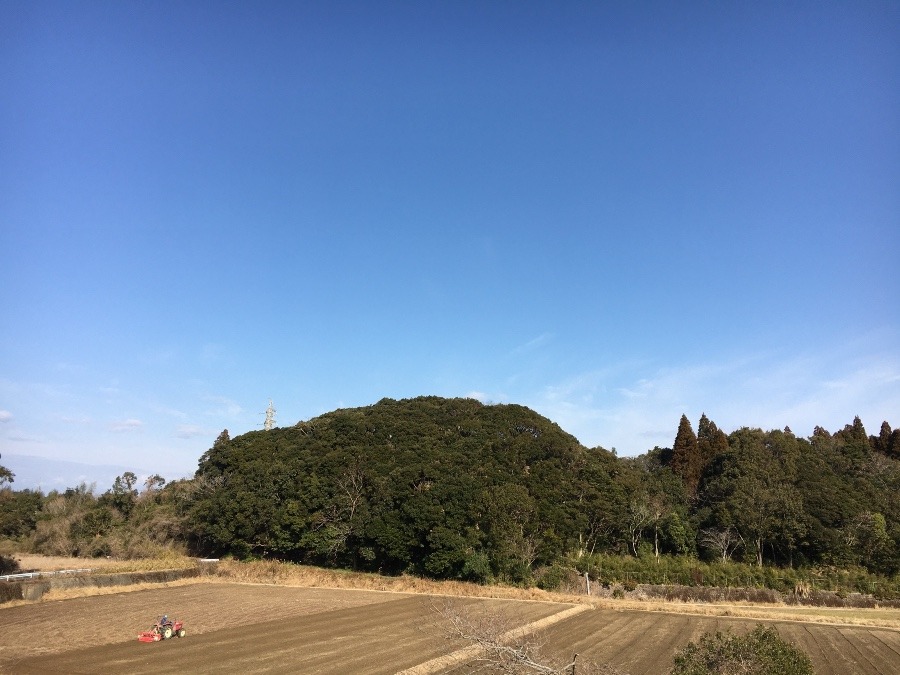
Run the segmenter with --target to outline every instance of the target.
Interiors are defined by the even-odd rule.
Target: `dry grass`
[[[900,629],[900,609],[819,608],[778,605],[751,605],[745,604],[668,602],[588,598],[584,596],[549,592],[534,588],[526,589],[502,586],[487,586],[455,581],[434,581],[411,576],[385,577],[380,575],[327,569],[269,561],[249,562],[221,561],[218,566],[215,578],[244,583],[257,583],[326,588],[371,590],[436,595],[518,600],[563,602],[592,605],[598,608],[692,614],[711,616],[726,616],[757,619],[874,626]]]
[[[388,577],[375,574],[328,569],[270,561],[239,562],[231,560],[222,560],[211,567],[209,575],[177,581],[157,583],[140,583],[125,587],[55,589],[45,594],[43,600],[55,600],[199,583],[209,581],[335,589],[369,590],[387,592],[515,600],[562,602],[591,605],[598,608],[731,617],[827,624],[882,627],[900,630],[900,609],[831,608],[803,607],[783,605],[709,603],[694,603],[670,601],[599,598],[504,586],[486,586],[456,581],[435,581],[407,575]],[[27,555],[16,555],[23,569],[47,571],[88,567],[100,573],[151,571],[194,568],[197,564],[197,559],[174,555],[166,558],[126,561],[95,559],[59,558]],[[25,604],[18,602],[3,605]]]
[[[173,581],[153,583],[143,582],[122,586],[59,588],[51,589],[43,594],[39,602],[46,602],[79,598],[110,595],[172,587],[191,585],[198,583],[201,579],[195,578],[191,578]],[[34,602],[22,600],[13,600],[1,604],[0,608],[13,607],[30,604]]]
[[[795,622],[892,628],[900,630],[900,610],[891,608],[869,609],[857,608],[801,607],[783,605],[711,603],[699,603],[622,600],[604,600],[592,602],[597,608],[685,614],[704,616],[717,616],[776,621],[791,621]]]
[[[223,560],[216,564],[215,578],[244,583],[258,583],[320,588],[370,590],[389,592],[503,599],[538,600],[554,600],[556,595],[536,588],[528,589],[499,586],[483,586],[471,583],[455,581],[435,581],[407,575],[388,577],[375,574],[337,570],[269,561],[241,562]]]
[[[174,554],[156,558],[129,560],[122,560],[111,558],[81,558],[37,555],[33,554],[16,554],[12,556],[17,560],[22,570],[32,570],[44,572],[74,569],[90,569],[96,572],[107,573],[158,571],[164,570],[193,568],[197,563],[197,559]]]

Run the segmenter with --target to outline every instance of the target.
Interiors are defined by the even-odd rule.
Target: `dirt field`
[[[441,655],[460,646],[443,640],[432,618],[432,597],[371,591],[314,589],[247,584],[200,583],[168,588],[80,598],[0,608],[0,671],[18,673],[113,673],[208,672],[279,673],[395,673]],[[137,632],[145,629],[162,613],[185,621],[188,637],[157,643],[138,643]],[[517,616],[526,623],[547,617],[568,606],[555,603],[513,602]],[[471,599],[468,603],[500,608],[512,601]]]
[[[707,632],[733,630],[736,634],[750,631],[758,622],[745,619],[628,611],[618,612],[601,610],[572,617],[546,631],[547,645],[568,654],[578,652],[581,657],[614,665],[632,674],[663,675],[672,667],[672,656],[677,648]],[[775,626],[782,637],[796,644],[809,654],[817,673],[823,675],[900,675],[900,631],[865,627],[849,627],[790,622],[764,622]]]
[[[464,646],[444,639],[431,597],[407,594],[226,583],[201,583],[0,608],[0,671],[12,673],[222,673],[396,673],[431,661]],[[546,620],[565,612],[565,618],[541,631],[549,651],[607,662],[635,675],[667,673],[675,648],[709,630],[749,630],[756,623],[749,620],[622,610],[591,609],[575,614],[569,604],[489,599],[463,599],[469,606],[513,613],[521,625]],[[785,622],[775,624],[781,633],[808,651],[820,674],[900,675],[900,630],[833,626]],[[157,643],[138,643],[135,636],[163,612],[185,621],[188,637]],[[465,665],[417,671],[432,673],[465,673]]]

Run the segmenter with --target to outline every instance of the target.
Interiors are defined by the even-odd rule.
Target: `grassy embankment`
[[[871,608],[798,607],[781,604],[731,603],[697,603],[677,601],[641,600],[629,598],[599,598],[506,586],[483,586],[471,583],[452,581],[436,581],[405,575],[394,577],[268,561],[242,562],[223,560],[213,565],[203,576],[160,584],[142,583],[124,587],[86,587],[71,589],[54,589],[43,596],[42,601],[47,601],[114,593],[122,593],[151,588],[213,582],[263,584],[321,588],[349,589],[450,596],[482,597],[498,599],[584,603],[608,609],[649,611],[819,623],[874,626],[900,629],[900,609]],[[95,574],[137,572],[193,568],[199,564],[195,558],[174,555],[161,558],[126,561],[95,559],[59,558],[23,554],[15,556],[23,570],[51,571],[64,569],[91,568]],[[24,604],[17,602],[4,605]]]

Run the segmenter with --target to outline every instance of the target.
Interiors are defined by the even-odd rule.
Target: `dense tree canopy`
[[[519,405],[485,405],[474,400],[423,397],[399,401],[385,399],[369,407],[337,410],[292,426],[232,436],[224,430],[201,459],[194,479],[168,483],[158,474],[145,479],[127,471],[101,496],[85,485],[49,494],[0,488],[0,537],[16,540],[44,553],[137,556],[177,544],[204,555],[260,556],[392,573],[407,572],[441,578],[528,583],[542,569],[603,554],[655,559],[674,554],[713,561],[742,561],[758,566],[858,566],[885,575],[900,573],[900,435],[886,422],[870,437],[859,418],[833,434],[817,426],[811,438],[798,438],[790,431],[741,428],[727,435],[703,414],[695,434],[688,417],[682,415],[671,448],[656,448],[637,458],[620,458],[601,448],[587,448],[547,419]]]
[[[217,486],[196,497],[191,518],[199,542],[215,551],[274,556],[395,572],[409,570],[440,577],[525,579],[535,565],[552,562],[561,552],[596,543],[624,503],[625,493],[613,480],[619,470],[615,457],[603,450],[587,450],[557,426],[524,407],[513,405],[485,406],[474,400],[427,397],[403,401],[384,400],[366,408],[339,410],[289,428],[249,433],[231,440],[220,439],[201,460],[197,479]]]
[[[288,428],[246,434],[231,440],[225,432],[201,461],[196,481],[216,487],[201,492],[192,505],[191,522],[199,544],[221,553],[267,555],[392,572],[411,571],[439,577],[524,581],[535,568],[563,558],[599,552],[677,554],[743,559],[758,564],[854,564],[885,573],[898,570],[900,508],[893,496],[900,485],[900,464],[892,458],[891,428],[870,439],[858,418],[834,435],[819,429],[811,439],[799,439],[790,432],[741,428],[727,436],[703,414],[696,435],[687,417],[682,415],[672,449],[656,449],[641,457],[620,459],[601,448],[587,449],[548,420],[519,405],[483,405],[475,400],[426,397],[333,412]]]

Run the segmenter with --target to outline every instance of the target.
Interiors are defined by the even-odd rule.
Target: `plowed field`
[[[645,612],[620,612],[599,610],[574,616],[546,631],[547,644],[565,653],[577,653],[596,662],[610,663],[634,675],[666,674],[672,666],[672,656],[676,649],[708,632],[732,630],[739,634],[751,630],[758,622],[753,620]],[[900,675],[900,631],[865,627],[849,627],[787,622],[764,622],[774,625],[782,637],[802,648],[812,659],[816,673],[822,675]]]
[[[418,672],[466,673],[465,665],[440,668],[433,660],[464,646],[444,639],[430,597],[395,593],[253,585],[202,583],[184,586],[0,608],[0,671],[12,673],[334,673],[389,674],[431,662],[431,667]],[[572,613],[570,604],[477,599],[457,601],[515,617],[517,623],[539,625],[564,612],[563,619],[541,631],[549,651],[567,655],[579,652],[582,658],[612,663],[634,675],[668,672],[675,648],[709,630],[749,630],[756,622],[746,620],[632,611],[596,610]],[[821,674],[900,675],[900,630],[828,626],[798,623],[777,623],[778,631],[807,650]],[[156,643],[139,643],[135,636],[163,612],[185,621],[187,637]]]

